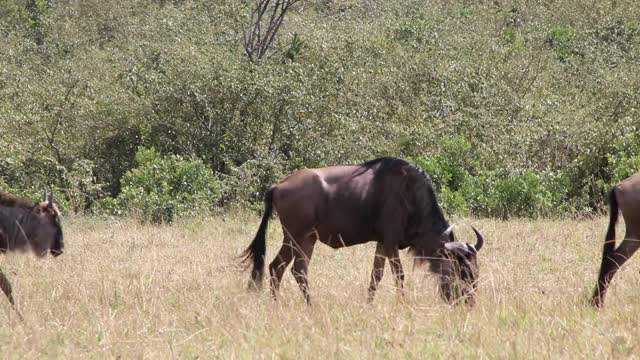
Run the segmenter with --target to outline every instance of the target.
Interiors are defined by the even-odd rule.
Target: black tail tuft
[[[603,252],[606,256],[615,250],[615,226],[618,219],[618,205],[614,186],[609,193],[610,220],[605,240]]]
[[[262,286],[264,271],[266,248],[266,233],[269,221],[273,211],[273,203],[272,205],[274,186],[266,192],[264,201],[265,209],[259,228],[255,237],[251,243],[241,256],[244,257],[243,262],[253,263],[253,267],[251,275],[251,282],[249,287],[253,289],[260,289]]]

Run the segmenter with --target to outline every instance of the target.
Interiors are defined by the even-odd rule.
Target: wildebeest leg
[[[371,280],[370,285],[368,291],[368,297],[367,302],[370,303],[373,301],[378,285],[382,278],[384,273],[384,268],[386,260],[386,256],[384,247],[383,243],[377,243],[374,260],[373,267],[371,274]]]
[[[8,300],[11,304],[13,306],[15,306],[14,297],[13,299],[12,293],[12,289],[11,285],[9,281],[0,268],[0,287],[6,296]]]
[[[274,259],[269,265],[271,294],[274,299],[277,299],[278,289],[279,291],[279,286],[286,268],[293,259],[293,248],[290,236],[285,233],[282,245],[278,253]]]
[[[308,270],[308,266],[312,256],[314,247],[316,240],[316,235],[310,235],[312,236],[303,237],[303,240],[298,243],[294,243],[294,251],[295,257],[292,269],[292,273],[302,292],[306,303],[310,305],[310,299],[307,276]]]
[[[397,248],[393,248],[391,249],[387,248],[386,250],[392,272],[394,274],[396,287],[400,293],[403,298],[404,296],[403,286],[404,278],[404,274],[401,262],[400,263],[399,252]]]
[[[15,302],[12,293],[12,289],[11,285],[9,281],[0,268],[0,287],[6,296],[8,300],[16,312],[19,318],[22,320],[22,316],[18,310],[15,304]]]
[[[609,285],[615,274],[622,266],[640,247],[640,236],[634,234],[633,239],[628,231],[625,238],[614,252],[606,256],[606,261],[603,261],[598,280],[597,287],[595,291],[593,300],[596,306],[601,306]]]

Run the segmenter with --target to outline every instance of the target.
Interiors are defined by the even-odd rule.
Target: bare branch
[[[248,29],[243,26],[243,47],[250,61],[255,62],[260,60],[268,51],[275,39],[278,31],[284,19],[285,15],[292,5],[300,0],[276,0],[273,2],[270,0],[256,0],[254,9],[252,12]]]

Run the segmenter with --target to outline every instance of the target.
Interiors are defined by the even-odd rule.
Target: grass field
[[[637,358],[640,353],[640,255],[628,263],[614,281],[602,312],[591,309],[585,301],[592,290],[599,266],[606,219],[578,221],[496,221],[469,219],[460,221],[460,235],[472,238],[472,230],[464,224],[473,223],[486,234],[487,242],[480,254],[481,282],[476,307],[446,307],[437,295],[435,278],[420,270],[413,270],[409,256],[401,254],[407,277],[407,300],[399,302],[388,265],[374,304],[366,305],[366,294],[374,251],[373,243],[337,251],[319,243],[309,270],[314,307],[306,307],[289,270],[285,275],[279,303],[272,302],[266,289],[257,296],[245,290],[249,274],[240,267],[235,257],[247,246],[256,231],[259,218],[245,213],[205,220],[182,222],[172,226],[144,226],[131,221],[101,221],[83,218],[65,220],[66,253],[57,259],[38,260],[29,256],[12,255],[1,259],[1,266],[12,282],[16,299],[25,320],[20,322],[4,298],[0,302],[0,357],[11,359],[36,358],[223,358],[227,359],[284,358],[494,358]],[[269,262],[280,245],[281,229],[278,223],[270,227],[267,254]]]

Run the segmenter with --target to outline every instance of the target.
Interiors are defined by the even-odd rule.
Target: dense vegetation
[[[242,46],[242,29],[248,27],[253,1],[153,0],[0,0],[0,188],[35,197],[48,184],[57,189],[58,199],[67,211],[126,213],[133,208],[154,221],[197,209],[256,204],[267,185],[296,168],[358,162],[380,155],[401,156],[416,162],[432,175],[448,212],[500,217],[586,214],[603,209],[606,188],[640,168],[640,8],[631,0],[591,2],[564,0],[549,2],[501,1],[484,2],[341,0],[299,1],[288,13],[271,50],[260,61],[249,61]]]

